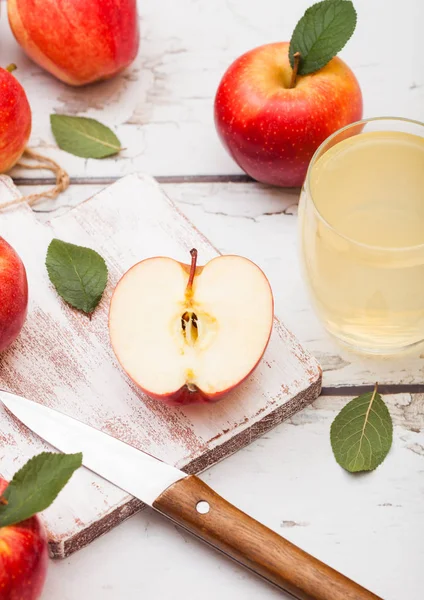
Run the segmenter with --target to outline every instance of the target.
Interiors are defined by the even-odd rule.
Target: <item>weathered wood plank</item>
[[[294,26],[312,0],[293,2],[230,0],[161,0],[159,9],[157,0],[140,0],[141,46],[139,56],[127,72],[108,82],[80,89],[67,87],[33,64],[22,54],[9,30],[4,2],[0,27],[1,50],[4,60],[18,64],[17,77],[26,88],[34,115],[31,145],[57,160],[74,176],[122,175],[139,171],[162,175],[240,173],[239,169],[220,145],[213,123],[213,99],[221,76],[232,61],[242,53],[258,45],[278,40],[289,40]],[[383,1],[355,0],[358,13],[358,29],[341,54],[355,72],[363,89],[366,116],[396,115],[422,119],[424,58],[421,24],[424,20],[424,4],[414,0],[403,0],[402,10],[388,10]],[[97,118],[114,128],[126,150],[118,158],[100,161],[81,159],[59,151],[50,132],[49,115],[51,111]]]
[[[349,475],[334,461],[329,438],[331,421],[351,397],[321,397],[310,406],[253,443],[206,472],[202,478],[227,499],[291,541],[370,589],[386,600],[422,600],[424,584],[423,487],[424,437],[424,396],[398,394],[384,397],[394,421],[394,440],[392,449],[381,466],[371,474]],[[152,599],[197,598],[201,589],[202,599],[265,600],[289,600],[288,596],[267,585],[234,563],[206,548],[202,543],[151,511],[145,511],[88,548],[55,565],[45,591],[48,600],[85,598],[86,590],[92,590],[96,598],[138,600],[142,597]]]
[[[297,248],[297,193],[291,190],[285,191],[251,183],[182,183],[161,185],[167,194],[189,218],[214,244],[223,253],[236,253],[248,256],[262,267],[270,279],[274,290],[277,314],[283,315],[284,321],[302,343],[321,363],[324,373],[323,386],[328,387],[341,387],[371,385],[377,380],[382,384],[421,385],[424,381],[424,347],[417,347],[405,354],[393,357],[373,357],[361,356],[342,347],[327,334],[312,310],[301,276]],[[40,204],[35,210],[48,210],[55,209],[61,214],[77,203],[99,191],[101,186],[73,186],[59,201]],[[38,219],[47,220],[50,214],[42,212],[37,214]],[[23,193],[30,193],[31,187],[22,188]]]
[[[0,386],[72,415],[189,472],[198,472],[234,452],[313,401],[320,392],[321,372],[316,361],[305,351],[277,319],[268,350],[252,377],[226,399],[213,406],[198,406],[175,409],[151,400],[139,392],[118,366],[109,343],[107,324],[108,305],[112,290],[122,273],[138,260],[154,255],[168,255],[184,261],[191,247],[196,246],[203,263],[218,254],[214,248],[175,207],[151,178],[133,175],[124,179],[46,225],[38,222],[31,210],[25,207],[3,213],[0,231],[20,253],[27,268],[31,301],[27,322],[17,342],[1,357]],[[141,503],[84,469],[79,471],[54,505],[46,511],[45,516],[53,556],[63,557],[78,549],[140,508]],[[91,320],[62,303],[49,282],[44,263],[47,246],[53,237],[92,247],[101,253],[109,266],[109,283],[101,303]],[[6,479],[29,456],[47,446],[1,410],[0,445],[2,456],[0,472]]]

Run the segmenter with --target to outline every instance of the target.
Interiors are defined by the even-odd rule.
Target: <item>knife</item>
[[[139,499],[207,543],[299,600],[383,600],[377,596],[297,547],[227,502],[196,476],[189,475],[113,437],[64,414],[9,392],[0,391],[0,399],[11,413],[40,437],[59,450],[67,453],[82,452],[84,466]]]

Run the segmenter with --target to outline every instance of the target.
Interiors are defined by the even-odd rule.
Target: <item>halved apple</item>
[[[191,265],[183,264],[171,258],[157,257],[144,260],[132,267],[120,280],[112,296],[109,318],[109,329],[112,346],[120,364],[135,383],[149,396],[172,405],[177,405],[216,401],[248,377],[262,357],[269,341],[273,322],[273,296],[269,282],[260,268],[248,259],[238,256],[219,256],[202,267],[197,267],[197,252],[194,248],[191,252]]]

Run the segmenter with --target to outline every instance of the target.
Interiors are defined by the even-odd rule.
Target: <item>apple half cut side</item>
[[[151,397],[172,405],[179,405],[217,401],[247,378],[258,364],[268,344],[273,324],[274,303],[270,284],[261,269],[247,258],[230,255],[216,257],[203,267],[197,267],[197,252],[194,248],[191,252],[191,266],[166,257],[149,258],[138,263],[122,276],[112,296],[109,317],[109,328],[112,347],[121,366],[142,391]]]

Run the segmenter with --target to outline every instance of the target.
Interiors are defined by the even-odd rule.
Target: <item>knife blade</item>
[[[227,502],[196,476],[188,476],[183,472],[105,433],[62,413],[14,394],[0,390],[0,400],[13,415],[34,432],[60,451],[70,453],[83,452],[83,465],[130,494],[136,497],[184,528],[249,569],[299,600],[378,600],[382,599],[297,547]]]
[[[23,423],[38,435],[60,451],[67,453],[83,452],[83,465],[130,494],[140,499],[150,507],[163,490],[187,475],[183,472],[117,439],[64,414],[8,392],[1,391],[0,398],[6,407]],[[134,477],[135,473],[144,474],[139,477]]]

